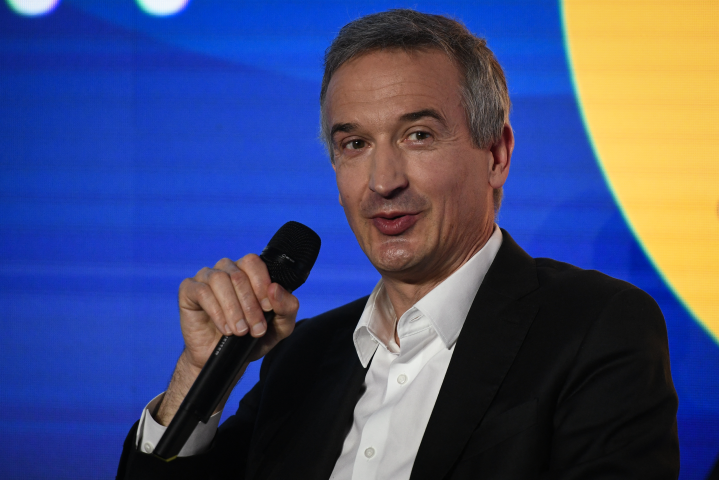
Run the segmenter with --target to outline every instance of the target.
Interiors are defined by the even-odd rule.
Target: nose
[[[391,198],[403,190],[407,188],[409,184],[406,172],[406,165],[405,160],[399,151],[391,145],[377,145],[374,150],[372,161],[372,168],[369,185],[370,190],[385,198]]]

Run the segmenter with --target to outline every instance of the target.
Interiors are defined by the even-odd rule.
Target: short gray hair
[[[442,16],[422,13],[407,9],[395,9],[362,17],[344,26],[325,53],[324,62],[324,73],[320,96],[320,106],[321,136],[333,161],[332,141],[324,109],[328,85],[334,73],[346,62],[353,58],[374,51],[386,49],[400,49],[408,52],[426,49],[437,49],[443,51],[458,67],[463,76],[462,93],[464,106],[473,143],[480,148],[488,148],[500,139],[505,123],[509,123],[510,102],[506,80],[502,69],[491,50],[487,47],[486,40],[473,35],[461,22]],[[494,209],[498,212],[502,197],[502,189],[494,189]]]

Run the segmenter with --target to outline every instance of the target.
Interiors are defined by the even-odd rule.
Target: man
[[[263,264],[254,254],[235,262],[225,259],[184,281],[180,288],[181,323],[186,345],[166,394],[152,401],[126,440],[118,478],[334,478],[338,479],[673,478],[678,477],[677,402],[670,374],[665,326],[660,310],[648,295],[627,283],[547,259],[530,259],[494,221],[510,166],[514,140],[508,117],[509,99],[503,72],[484,42],[450,19],[397,9],[362,18],[344,27],[327,52],[321,98],[322,126],[337,179],[339,200],[361,247],[383,277],[370,296],[301,323],[292,334],[299,301],[270,280]],[[206,426],[200,425],[179,458],[167,465],[149,455],[222,333],[262,337],[253,359],[265,356],[259,382],[242,401],[237,412],[215,432],[219,414]],[[277,314],[269,326],[263,319],[262,310]]]

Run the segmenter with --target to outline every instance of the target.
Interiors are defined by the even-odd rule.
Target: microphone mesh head
[[[262,253],[261,257],[267,265],[272,281],[278,283],[291,292],[303,284],[307,278],[318,256],[321,244],[319,236],[310,228],[298,222],[290,221],[285,224],[275,233]]]

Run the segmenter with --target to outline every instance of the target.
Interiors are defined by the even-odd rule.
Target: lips
[[[375,227],[384,235],[394,236],[402,234],[414,225],[419,218],[419,214],[392,214],[373,217],[372,221]]]

